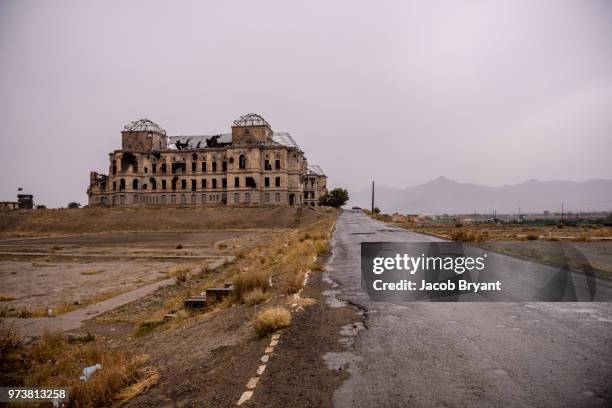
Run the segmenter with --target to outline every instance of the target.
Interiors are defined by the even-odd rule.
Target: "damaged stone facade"
[[[319,197],[327,192],[326,184],[327,178],[319,166],[309,166],[303,152],[288,133],[274,133],[268,123],[259,115],[247,114],[234,121],[230,134],[207,136],[167,136],[165,130],[149,120],[145,119],[130,123],[122,132],[122,149],[110,153],[109,175],[90,172],[90,184],[87,191],[90,206],[193,205],[200,206],[226,205],[231,206],[256,205],[299,205],[318,206]]]

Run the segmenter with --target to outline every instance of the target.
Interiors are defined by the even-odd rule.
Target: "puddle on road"
[[[355,354],[348,352],[329,352],[324,355],[323,359],[327,368],[330,370],[342,370],[346,369],[351,375],[357,372],[357,363],[362,359]]]
[[[347,305],[347,303],[339,299],[338,299],[336,295],[340,293],[339,291],[335,290],[326,290],[322,292],[325,298],[326,303],[331,307],[334,308],[338,308],[343,307]]]
[[[339,290],[327,289],[322,292],[323,296],[325,297],[325,301],[327,305],[333,308],[338,308],[346,306],[347,302],[340,300],[337,296],[340,292]],[[335,288],[340,286],[330,278],[329,270],[332,269],[328,267],[324,273],[323,271],[322,279],[324,282],[330,285],[330,287]]]
[[[358,355],[348,351],[341,352],[328,352],[323,355],[323,359],[326,366],[329,370],[345,370],[352,375],[358,371],[358,362],[362,360]],[[364,321],[365,315],[363,310],[356,308],[355,313],[358,320],[340,327],[340,338],[338,341],[345,350],[351,350],[355,347],[355,342],[360,331],[365,329]],[[326,265],[326,269],[323,273],[321,279],[328,284],[331,289],[327,289],[322,292],[327,305],[332,308],[339,308],[349,306],[349,303],[337,298],[341,291],[336,289],[340,285],[332,279],[330,273],[334,271],[333,264],[334,254],[332,250],[332,256]],[[352,234],[373,234],[375,232],[358,232]],[[335,241],[332,240],[332,249],[335,245]]]
[[[331,268],[328,267],[326,271],[323,273],[322,278],[323,281],[328,284],[332,287],[334,288],[339,286],[338,284],[329,277],[329,275],[328,270],[329,272]]]
[[[361,321],[358,321],[342,326],[340,331],[340,335],[343,336],[338,342],[346,348],[346,349],[350,349],[354,347],[355,341],[360,331],[365,329],[365,325]]]
[[[357,363],[362,360],[358,355],[347,350],[352,350],[355,346],[355,342],[360,331],[366,329],[366,328],[362,320],[359,320],[345,325],[340,328],[340,337],[339,342],[346,351],[340,352],[329,352],[323,355],[323,359],[327,368],[330,370],[345,370],[351,374],[355,374],[358,370]],[[362,319],[363,317],[363,312],[360,310],[355,313]]]

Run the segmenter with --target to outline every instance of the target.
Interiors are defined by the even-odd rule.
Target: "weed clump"
[[[4,322],[0,322],[0,361],[2,361],[11,353],[17,350],[21,347],[22,343],[22,339],[20,334],[16,328],[15,328],[13,323],[9,324],[5,324]]]
[[[24,382],[26,386],[65,387],[70,388],[70,404],[79,407],[86,407],[103,406],[117,399],[117,395],[126,387],[141,380],[143,366],[149,358],[145,355],[133,355],[125,351],[104,349],[101,345],[94,342],[86,344],[71,344],[67,342],[61,333],[50,334],[46,332],[37,344],[27,351],[27,356],[30,366]],[[102,369],[95,372],[88,381],[80,381],[78,374],[84,368],[98,363],[102,365]]]
[[[15,300],[16,298],[12,296],[8,296],[0,295],[0,302],[11,301]]]
[[[299,291],[303,287],[304,279],[304,273],[301,271],[297,271],[291,276],[290,276],[283,286],[282,289],[284,293],[288,295],[293,294]]]
[[[260,270],[250,270],[241,272],[234,280],[234,291],[237,297],[242,299],[245,294],[259,288],[262,292],[266,292],[270,288],[269,281],[270,276],[269,272]]]
[[[317,256],[321,256],[326,254],[329,252],[330,248],[328,243],[324,241],[320,241],[322,242],[317,242],[315,247]]]
[[[146,335],[150,333],[156,328],[162,325],[164,321],[158,320],[148,320],[139,324],[133,334],[136,337],[141,337]]]
[[[270,297],[269,293],[265,292],[260,288],[256,288],[248,292],[243,295],[243,300],[245,304],[250,305],[254,305],[262,303],[268,300]]]
[[[450,237],[453,241],[472,242],[483,242],[484,238],[483,234],[479,232],[475,232],[467,231],[462,228],[461,228],[451,231]]]
[[[277,306],[278,307],[268,308],[258,313],[255,317],[253,322],[256,333],[261,337],[287,326],[291,325],[291,314],[287,309]]]
[[[189,277],[191,269],[191,267],[182,266],[184,267],[179,267],[175,268],[172,272],[173,277],[174,276],[177,283],[183,283],[187,281]]]

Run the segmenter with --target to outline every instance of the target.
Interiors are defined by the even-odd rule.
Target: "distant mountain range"
[[[469,214],[474,212],[487,213],[495,210],[499,213],[517,213],[520,206],[523,213],[560,212],[562,202],[566,212],[591,211],[603,211],[612,210],[612,180],[595,179],[582,182],[562,181],[540,181],[533,179],[519,184],[496,187],[485,186],[469,183],[460,183],[441,176],[427,183],[405,188],[376,187],[375,204],[383,213],[444,214]],[[348,206],[358,206],[369,209],[371,201],[371,189],[351,192]]]

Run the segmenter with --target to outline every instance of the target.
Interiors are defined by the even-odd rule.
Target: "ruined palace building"
[[[108,175],[91,172],[88,192],[89,206],[200,205],[297,205],[318,206],[319,197],[327,192],[325,175],[319,166],[308,165],[306,156],[288,132],[275,133],[268,122],[258,115],[251,113],[234,120],[231,133],[206,136],[167,136],[166,131],[149,119],[142,119],[126,125],[122,132],[122,148],[109,154],[110,162]]]

